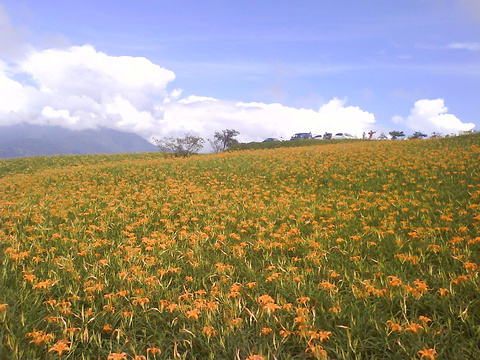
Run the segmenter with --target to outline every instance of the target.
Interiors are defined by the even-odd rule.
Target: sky
[[[480,128],[480,0],[286,0],[239,1],[201,0],[71,1],[0,0],[0,126],[22,123],[63,126],[72,129],[110,128],[136,133],[150,141],[169,136],[178,137],[188,133],[212,140],[215,131],[234,129],[240,132],[239,141],[260,141],[268,137],[287,139],[296,132],[311,132],[315,134],[346,132],[361,137],[363,132],[376,131],[376,135],[398,129],[410,135],[414,132],[450,134]]]

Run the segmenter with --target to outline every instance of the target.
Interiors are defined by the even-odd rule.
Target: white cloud
[[[480,43],[452,43],[447,46],[450,49],[460,49],[474,51],[480,51]]]
[[[48,122],[46,123],[52,124],[51,120],[55,121],[55,125],[58,125],[71,128],[75,128],[77,124],[81,121],[79,116],[71,116],[70,111],[68,110],[55,110],[49,106],[45,106],[41,112],[41,116]]]
[[[179,100],[180,103],[184,104],[188,104],[202,102],[206,102],[219,101],[216,99],[211,97],[199,96],[193,95],[191,95],[186,98]]]
[[[144,58],[135,57],[113,57],[97,51],[92,46],[81,46],[61,50],[55,49],[31,52],[28,57],[9,68],[5,64],[0,62],[0,97],[7,100],[1,102],[0,112],[3,125],[24,121],[36,124],[57,125],[75,129],[95,128],[101,126],[114,128],[125,131],[137,131],[143,135],[150,135],[146,130],[153,122],[151,118],[162,116],[162,108],[156,105],[162,102],[166,95],[167,84],[175,79],[174,73],[155,64]],[[21,84],[16,78],[29,79],[32,85]],[[179,96],[179,90],[173,94]]]
[[[236,103],[218,100],[210,101],[184,102],[180,101],[167,104],[165,108],[165,116],[160,127],[172,134],[181,134],[188,131],[209,138],[216,131],[227,128],[234,128],[240,132],[239,140],[244,141],[259,141],[267,137],[281,137],[289,139],[292,134],[298,132],[311,132],[315,134],[322,134],[326,132],[348,132],[359,135],[364,131],[369,130],[375,122],[374,115],[353,106],[345,106],[345,100],[334,99],[324,105],[317,111],[310,109],[300,109],[281,105],[277,103],[269,104],[252,102],[248,103]]]
[[[405,125],[409,128],[416,131],[431,132],[440,132],[444,134],[461,131],[467,131],[473,129],[475,125],[471,123],[462,123],[455,115],[447,113],[448,109],[444,104],[444,99],[438,99],[432,100],[426,99],[415,102],[414,107],[408,117],[404,118],[398,115],[393,117],[392,121],[397,124]]]
[[[168,85],[176,78],[174,73],[155,64],[144,58],[132,57],[114,57],[97,51],[90,45],[58,49],[31,52],[29,56],[16,64],[17,73],[13,73],[4,63],[0,63],[0,97],[8,101],[1,101],[0,112],[3,125],[25,121],[35,124],[57,125],[72,129],[96,128],[102,126],[136,133],[149,140],[153,137],[178,136],[188,132],[207,138],[212,136],[215,131],[230,128],[240,131],[241,141],[257,141],[270,136],[288,138],[295,132],[309,132],[316,133],[344,131],[360,135],[375,123],[374,115],[354,106],[345,106],[345,100],[334,99],[323,105],[318,110],[288,107],[280,104],[250,103],[236,103],[204,96],[192,95],[181,98],[182,89],[167,90]],[[23,85],[15,79],[21,77],[30,80],[34,85]]]
[[[139,107],[148,107],[153,99],[165,96],[167,84],[176,78],[173,72],[154,64],[145,58],[124,56],[118,57],[109,56],[101,52],[97,52],[91,45],[75,46],[64,50],[52,49],[32,53],[25,61],[20,63],[20,68],[25,72],[31,75],[43,92],[55,93],[64,96],[82,96],[86,95],[98,103],[102,102],[119,94],[133,102]]]
[[[21,111],[25,105],[25,100],[23,95],[24,89],[22,85],[16,81],[9,78],[6,65],[0,61],[0,94],[1,98],[0,105],[0,113],[9,113]]]

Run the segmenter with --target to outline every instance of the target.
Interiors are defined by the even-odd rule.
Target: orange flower
[[[466,262],[465,261],[464,266],[468,271],[474,271],[478,270],[478,265],[476,263]]]
[[[327,359],[327,353],[322,346],[318,344],[314,344],[313,342],[310,342],[308,343],[308,347],[305,351],[305,353],[312,353],[315,357],[317,359]]]
[[[172,313],[177,309],[178,305],[174,303],[171,303],[171,304],[167,306],[167,309]]]
[[[390,285],[394,287],[401,286],[402,284],[402,280],[395,276],[388,276],[389,282],[390,280]]]
[[[54,338],[53,334],[48,334],[44,331],[32,331],[34,332],[27,333],[26,336],[32,338],[32,340],[28,343],[35,343],[35,345],[40,345],[43,343],[49,342],[53,340]]]
[[[390,328],[392,332],[401,332],[402,330],[402,326],[399,324],[393,322],[389,320],[388,319],[387,324]]]
[[[295,324],[299,324],[299,326],[304,325],[307,320],[308,319],[304,316],[302,315],[294,318],[294,322]]]
[[[435,349],[429,349],[425,348],[422,350],[418,351],[418,355],[422,356],[419,358],[422,360],[422,359],[435,360],[435,356],[437,353]]]
[[[428,285],[424,282],[418,279],[417,279],[413,282],[415,286],[415,288],[416,290],[422,293],[425,292],[427,292],[429,289]]]
[[[440,288],[437,292],[439,295],[443,297],[444,296],[450,292],[449,289],[444,288]]]
[[[423,323],[427,323],[427,324],[433,321],[429,318],[425,316],[419,316],[419,321],[421,321]]]
[[[461,275],[459,276],[455,279],[451,281],[453,283],[457,285],[458,285],[462,282],[467,280],[468,278],[468,277],[464,275]]]
[[[330,335],[333,334],[329,331],[320,331],[319,336],[320,341],[323,342],[324,340],[328,340],[330,339]]]
[[[419,331],[417,330],[422,330],[425,328],[421,325],[416,323],[412,323],[406,326],[404,331],[406,332],[408,331],[412,332],[416,334]]]
[[[161,354],[162,350],[153,346],[149,348],[147,348],[147,354],[151,353],[154,357],[157,354]]]
[[[306,296],[302,296],[304,297],[300,297],[295,300],[299,303],[300,303],[304,304],[310,301],[310,298]]]
[[[251,355],[244,360],[265,360],[265,358],[261,355],[252,355],[254,354]]]
[[[24,274],[23,279],[29,281],[31,284],[37,277],[35,275],[31,274],[26,273],[28,274]]]
[[[125,290],[120,290],[122,291],[118,291],[117,294],[119,296],[124,297],[126,296],[128,292]]]
[[[124,353],[110,353],[107,358],[107,360],[127,360],[127,354],[123,352]]]
[[[260,305],[264,306],[269,303],[274,303],[274,299],[271,296],[267,295],[263,295],[259,297],[258,298],[257,300]]]
[[[33,289],[39,289],[44,290],[51,286],[53,286],[55,282],[52,280],[47,279],[47,280],[40,282],[33,286]]]
[[[213,336],[217,335],[218,332],[211,326],[205,326],[204,328],[203,326],[202,332],[209,338]]]
[[[269,334],[273,331],[272,329],[268,327],[264,327],[264,329],[263,327],[260,333],[260,336],[264,335],[268,335]]]
[[[198,320],[199,318],[200,310],[198,309],[193,309],[188,311],[184,314],[186,315],[187,319],[191,319]]]
[[[332,313],[337,314],[341,311],[341,307],[338,305],[336,306],[335,306],[331,308],[328,309],[328,312]]]
[[[60,340],[49,349],[48,352],[56,351],[57,352],[59,357],[61,357],[63,352],[65,351],[68,352],[71,350],[69,346],[70,342],[71,341],[64,340]]]
[[[280,309],[280,306],[278,304],[272,303],[269,302],[263,306],[263,309],[267,311],[269,313],[274,313],[276,309]]]
[[[336,287],[336,285],[324,280],[325,281],[323,281],[319,284],[322,289],[327,290],[334,290]]]
[[[238,326],[242,324],[243,320],[242,318],[234,318],[232,321],[232,323],[234,326]]]
[[[138,305],[142,307],[146,304],[147,304],[151,301],[150,300],[149,298],[138,298],[140,299],[136,299],[132,301],[133,306],[134,305]]]
[[[341,277],[339,276],[341,275],[336,272],[332,270],[330,272],[330,277],[334,278],[339,277]]]

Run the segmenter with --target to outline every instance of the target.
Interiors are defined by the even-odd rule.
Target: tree
[[[410,135],[410,139],[420,139],[426,137],[427,137],[427,135],[419,131],[416,131],[411,137]]]
[[[389,132],[389,133],[392,138],[392,140],[395,140],[400,137],[405,137],[405,135],[403,131],[393,131]]]
[[[203,138],[186,133],[183,138],[166,137],[161,140],[156,138],[155,141],[160,150],[161,151],[175,154],[175,156],[181,156],[185,157],[191,154],[196,153],[203,148],[205,141]]]
[[[240,134],[238,131],[231,129],[226,129],[219,132],[217,131],[215,132],[213,141],[209,139],[209,141],[215,153],[221,152],[226,150],[232,146],[238,143],[238,140],[234,138]]]

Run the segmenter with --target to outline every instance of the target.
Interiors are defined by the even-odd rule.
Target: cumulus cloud
[[[168,90],[168,86],[175,80],[175,73],[140,57],[110,56],[96,50],[90,45],[30,52],[28,56],[11,67],[0,62],[0,96],[8,101],[2,101],[0,107],[0,125],[22,122],[44,125],[55,125],[73,129],[105,127],[134,132],[149,140],[165,136],[180,136],[187,132],[207,138],[212,136],[215,131],[232,127],[241,132],[241,141],[257,141],[270,136],[289,138],[294,132],[348,132],[359,135],[375,123],[374,115],[355,106],[346,106],[346,100],[334,99],[323,105],[318,110],[289,107],[278,104],[232,102],[198,95],[182,96],[182,89]]]
[[[415,102],[414,107],[408,117],[404,118],[400,116],[396,116],[392,118],[394,123],[404,125],[413,130],[427,132],[440,132],[445,134],[452,133],[456,133],[460,131],[468,131],[473,129],[475,125],[471,123],[462,123],[455,115],[447,113],[448,109],[445,105],[443,99],[438,99],[432,100],[425,99]]]
[[[71,47],[67,49],[52,49],[31,52],[26,58],[9,67],[4,63],[0,63],[0,96],[5,99],[0,106],[1,121],[2,125],[23,121],[43,125],[58,125],[73,129],[95,128],[100,126],[109,127],[125,131],[133,131],[144,128],[142,135],[148,135],[147,127],[137,123],[145,122],[152,123],[151,116],[162,116],[161,109],[157,106],[167,95],[167,84],[175,79],[175,74],[171,71],[154,64],[146,58],[121,56],[113,57],[97,51],[91,45]]]
[[[285,106],[277,103],[269,104],[252,102],[248,103],[239,102],[235,103],[213,99],[202,98],[193,102],[191,98],[186,102],[181,101],[169,103],[165,110],[165,114],[161,128],[166,129],[171,133],[178,134],[188,131],[192,131],[205,137],[211,136],[216,131],[227,128],[234,128],[242,134],[238,137],[243,141],[258,141],[268,137],[289,138],[295,132],[310,132],[322,135],[325,131],[333,132],[345,131],[360,135],[364,131],[372,126],[376,122],[373,114],[364,111],[357,107],[345,106],[345,100],[334,99],[321,107],[318,111],[311,109],[301,109]]]
[[[109,56],[101,52],[96,51],[92,46],[76,46],[63,50],[51,49],[33,53],[24,61],[20,65],[21,70],[31,75],[42,91],[59,94],[66,96],[82,96],[86,95],[98,103],[107,101],[115,95],[120,94],[139,107],[149,107],[154,98],[165,97],[167,84],[176,78],[173,72],[154,64],[146,58],[122,56],[118,57]]]

